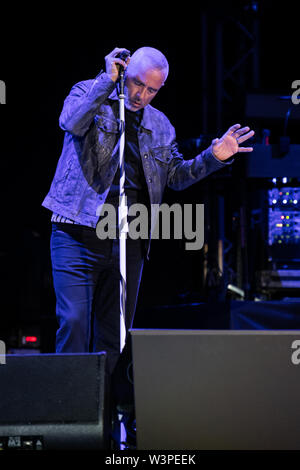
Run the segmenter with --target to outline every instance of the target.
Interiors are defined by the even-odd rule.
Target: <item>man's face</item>
[[[165,77],[163,71],[156,69],[146,68],[136,66],[126,73],[125,92],[126,99],[125,104],[127,109],[135,112],[143,108],[151,102],[163,84]]]

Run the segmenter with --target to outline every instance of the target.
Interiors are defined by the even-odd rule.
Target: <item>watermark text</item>
[[[0,340],[0,365],[2,365],[6,364],[6,346],[4,342],[5,341]]]
[[[2,80],[0,80],[0,104],[6,104],[6,85],[4,81]]]
[[[291,98],[293,104],[298,105],[300,102],[300,80],[294,80],[291,85],[292,89],[294,89],[296,90],[292,93]]]
[[[113,239],[117,238],[117,227],[119,226],[120,231],[133,240],[142,239],[184,239],[186,240],[185,245],[185,250],[199,250],[203,247],[204,241],[204,204],[174,204],[170,206],[166,203],[160,204],[151,204],[150,208],[143,204],[139,203],[133,204],[129,206],[121,206],[117,209],[108,202],[98,207],[97,214],[100,218],[97,224],[96,233],[99,239]],[[120,222],[118,226],[118,219]]]

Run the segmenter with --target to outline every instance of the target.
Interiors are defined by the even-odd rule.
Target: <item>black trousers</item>
[[[56,335],[56,352],[92,352],[107,351],[107,373],[111,374],[120,356],[120,298],[119,239],[109,239],[101,240],[97,237],[95,229],[74,224],[62,223],[53,223],[51,238],[51,255],[54,287],[56,296],[56,313],[59,326]],[[144,262],[145,250],[143,241],[128,238],[126,244],[126,287],[127,291],[126,302],[126,330],[132,326]]]

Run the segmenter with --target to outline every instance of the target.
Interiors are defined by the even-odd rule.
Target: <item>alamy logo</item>
[[[96,228],[96,233],[99,239],[113,239],[117,238],[117,227],[118,219],[121,219],[120,232],[125,234],[131,239],[171,239],[173,234],[174,239],[185,239],[185,250],[199,250],[203,247],[204,241],[204,204],[185,204],[182,206],[176,203],[170,206],[166,203],[160,204],[151,204],[150,212],[144,204],[137,203],[130,206],[120,206],[117,211],[112,204],[106,203],[97,208],[97,214],[100,218]],[[125,218],[127,218],[127,224],[122,223]]]
[[[6,86],[4,81],[0,80],[0,104],[6,104]]]
[[[300,102],[300,80],[294,80],[291,85],[292,89],[294,89],[296,90],[292,93],[291,98],[293,104],[298,105]]]
[[[295,365],[299,365],[300,363],[300,340],[294,340],[291,346],[291,349],[295,350],[292,353],[291,358],[291,362]]]
[[[5,364],[6,364],[6,347],[4,341],[0,340],[0,365]]]

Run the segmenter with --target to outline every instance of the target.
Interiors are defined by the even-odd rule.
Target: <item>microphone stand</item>
[[[119,82],[120,86],[119,90],[119,127],[120,135],[119,158],[120,177],[119,190],[119,209],[118,213],[119,233],[119,254],[120,276],[120,352],[122,352],[125,345],[126,335],[126,241],[128,229],[128,223],[127,219],[128,215],[127,198],[125,194],[125,161],[124,157],[125,141],[125,106],[124,83],[124,68],[120,66]]]
[[[128,229],[128,223],[127,219],[128,215],[127,198],[125,194],[125,160],[124,156],[125,144],[125,105],[124,82],[124,68],[120,65],[119,76],[119,130],[120,134],[119,157],[120,178],[119,185],[119,203],[118,214],[119,236],[119,256],[120,278],[119,284],[120,288],[120,354],[123,351],[126,340],[126,241]],[[120,411],[118,414],[119,426],[120,450],[124,450],[124,443],[127,435],[123,421],[123,415]]]

